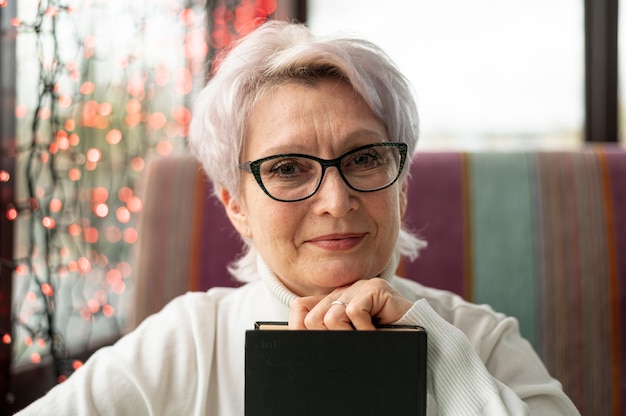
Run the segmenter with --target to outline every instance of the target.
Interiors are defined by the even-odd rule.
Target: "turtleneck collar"
[[[273,271],[271,271],[259,254],[257,257],[257,267],[260,277],[281,308],[283,307],[287,308],[286,312],[288,313],[291,302],[299,296],[292,292],[291,292],[280,280]],[[395,252],[385,270],[378,276],[390,282],[391,282],[395,275],[395,271],[398,266],[400,257],[399,254]]]

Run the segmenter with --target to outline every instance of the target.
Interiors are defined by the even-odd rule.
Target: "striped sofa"
[[[474,302],[490,304],[494,309],[516,317],[523,334],[534,346],[550,371],[562,384],[583,415],[617,415],[626,412],[626,322],[626,150],[620,147],[598,146],[575,151],[495,153],[425,152],[418,155],[412,168],[407,225],[428,241],[429,245],[415,262],[401,262],[398,273],[427,285],[453,291]],[[144,204],[136,262],[136,322],[158,310],[173,297],[189,290],[204,290],[213,286],[236,286],[225,267],[240,252],[241,244],[218,203],[209,197],[210,187],[196,162],[190,156],[159,159],[148,166],[144,192]]]

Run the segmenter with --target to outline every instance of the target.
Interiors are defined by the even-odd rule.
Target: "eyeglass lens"
[[[285,201],[292,201],[306,198],[315,193],[322,180],[325,169],[330,166],[335,166],[339,168],[340,174],[346,183],[352,188],[359,191],[373,191],[387,187],[396,180],[399,174],[401,159],[400,151],[396,147],[380,145],[357,149],[347,153],[334,161],[321,161],[311,157],[290,155],[280,156],[264,161],[259,168],[259,173],[262,183],[266,190],[273,198]]]

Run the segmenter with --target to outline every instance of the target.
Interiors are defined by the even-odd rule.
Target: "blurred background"
[[[95,349],[113,342],[128,330],[132,318],[133,256],[137,239],[137,221],[143,207],[141,196],[142,174],[152,159],[187,153],[186,137],[195,95],[209,76],[213,56],[237,36],[246,34],[267,19],[294,20],[307,23],[318,36],[346,32],[368,38],[384,48],[413,83],[421,116],[421,149],[426,150],[482,150],[577,149],[595,142],[626,142],[620,80],[625,78],[622,47],[624,13],[618,11],[618,0],[478,0],[471,2],[460,0],[341,0],[58,0],[0,0],[1,43],[0,210],[0,402],[8,415],[73,373]]]

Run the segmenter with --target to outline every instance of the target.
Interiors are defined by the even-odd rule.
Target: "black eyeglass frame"
[[[353,149],[336,158],[331,160],[323,159],[310,155],[295,153],[273,155],[253,161],[246,162],[238,165],[238,167],[246,172],[253,174],[257,183],[268,197],[279,202],[298,202],[309,198],[316,194],[320,187],[323,180],[326,169],[330,167],[336,167],[344,183],[351,189],[360,192],[376,192],[387,188],[393,185],[399,178],[404,168],[408,151],[408,147],[406,143],[392,142],[382,142],[370,144]],[[318,182],[314,190],[307,196],[293,200],[286,200],[277,198],[270,194],[264,185],[261,178],[260,167],[264,162],[285,157],[298,157],[313,160],[319,163],[322,167],[322,171]],[[344,158],[354,153],[370,148],[379,146],[396,148],[400,154],[400,158],[397,175],[389,184],[381,187],[369,190],[361,190],[351,185],[342,172],[340,164]]]

